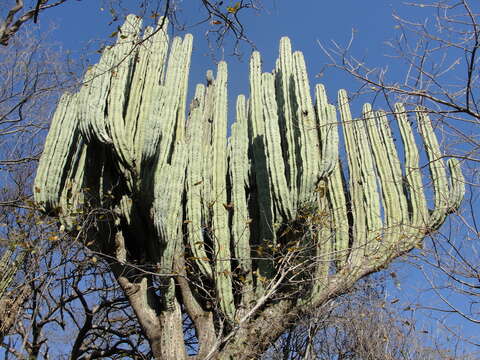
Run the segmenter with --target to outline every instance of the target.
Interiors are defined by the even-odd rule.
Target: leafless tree
[[[46,43],[45,37],[39,37],[25,29],[20,31],[15,38],[11,39],[10,46],[0,48],[0,60],[2,64],[0,71],[0,175],[2,186],[0,193],[0,251],[2,255],[0,263],[2,270],[0,277],[0,302],[1,318],[0,335],[6,334],[15,320],[17,313],[30,294],[26,278],[21,279],[17,272],[22,267],[26,267],[33,271],[36,266],[36,259],[52,247],[41,248],[45,244],[38,240],[38,235],[32,234],[32,229],[39,226],[38,219],[33,210],[33,204],[30,200],[32,190],[32,178],[40,152],[40,145],[48,126],[48,119],[59,94],[72,84],[68,71],[54,45]]]
[[[182,30],[202,24],[207,24],[206,36],[219,44],[223,43],[225,37],[232,36],[236,45],[241,41],[249,41],[241,19],[244,13],[250,10],[258,11],[261,6],[260,0],[242,0],[234,3],[215,0],[198,0],[186,3],[178,0],[141,0],[136,4],[136,8],[132,11],[131,4],[126,4],[121,0],[103,0],[99,5],[99,11],[107,10],[111,14],[112,22],[123,21],[127,13],[135,10],[142,18],[155,20],[161,16],[168,18],[171,24],[177,29]],[[30,22],[37,23],[44,11],[61,6],[69,0],[32,0],[27,4],[22,0],[12,0],[0,6],[0,44],[6,46],[21,28]],[[185,20],[183,14],[186,7],[191,8],[193,5],[199,8],[197,15],[193,20]]]
[[[448,346],[440,334],[431,335],[419,325],[413,317],[407,316],[396,306],[398,299],[387,300],[385,289],[385,279],[386,273],[369,277],[363,281],[345,296],[339,298],[323,307],[318,309],[316,313],[299,320],[296,326],[285,333],[270,349],[262,358],[266,360],[306,359],[345,360],[443,360],[472,359],[477,358]]]
[[[29,287],[29,293],[2,345],[6,354],[18,359],[43,358],[94,359],[118,359],[127,357],[134,359],[150,359],[149,349],[127,301],[103,263],[90,253],[85,253],[82,246],[64,235],[49,246],[45,243],[42,248],[48,250],[34,258],[39,262],[35,268],[34,274],[24,268],[19,271],[29,280],[24,282]]]
[[[126,300],[112,281],[110,274],[95,256],[85,251],[84,244],[60,231],[56,223],[39,215],[31,199],[32,191],[32,180],[51,113],[56,104],[59,94],[75,84],[75,69],[54,45],[46,40],[46,34],[38,35],[22,27],[9,40],[8,47],[0,47],[0,60],[2,64],[0,71],[0,173],[2,184],[0,199],[0,351],[6,358],[28,359],[33,358],[69,358],[73,359],[120,358],[127,357],[143,359],[148,357],[148,349]]]

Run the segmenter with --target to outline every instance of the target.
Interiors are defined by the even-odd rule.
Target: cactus
[[[155,269],[161,280],[161,290],[147,296],[157,297],[174,320],[179,299],[184,299],[184,311],[212,313],[218,332],[234,329],[237,323],[255,320],[246,316],[254,309],[260,312],[265,303],[281,308],[289,298],[288,309],[316,306],[339,292],[341,287],[387,265],[393,259],[421,244],[423,237],[441,226],[448,214],[459,207],[464,193],[462,174],[457,160],[448,160],[449,177],[427,112],[422,107],[414,110],[429,163],[435,197],[432,210],[428,209],[419,162],[420,155],[407,111],[400,103],[396,105],[394,114],[400,130],[405,159],[400,160],[386,113],[365,104],[361,118],[352,118],[346,91],[340,89],[337,107],[329,103],[323,85],[317,85],[312,99],[303,54],[291,51],[289,38],[281,38],[279,58],[273,73],[262,73],[260,53],[253,52],[250,64],[250,98],[240,95],[237,100],[235,122],[227,140],[227,64],[219,62],[216,77],[209,70],[206,85],[198,85],[187,116],[185,107],[192,40],[190,35],[170,41],[164,30],[147,28],[141,36],[141,24],[136,17],[129,15],[116,44],[105,51],[99,63],[88,71],[79,94],[64,94],[53,118],[35,181],[35,199],[45,212],[58,217],[66,228],[75,233],[76,223],[92,213],[90,209],[105,209],[109,215],[86,234],[89,243],[118,260],[117,266],[111,259],[113,269],[128,262]],[[337,111],[340,115],[345,144],[340,150]],[[189,280],[189,288],[174,286],[177,275]],[[116,273],[121,282],[132,272]],[[194,316],[194,321],[199,330],[201,317]],[[134,276],[152,276],[152,271]],[[131,295],[132,306],[140,306]],[[133,275],[128,279],[132,284],[137,281]]]

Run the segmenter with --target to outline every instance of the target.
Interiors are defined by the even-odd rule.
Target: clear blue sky
[[[321,82],[325,84],[331,101],[335,99],[337,90],[343,88],[354,92],[359,84],[338,71],[328,70],[321,79],[315,78],[328,60],[318,45],[318,40],[328,47],[333,40],[342,45],[347,44],[354,29],[356,38],[351,51],[358,58],[363,58],[371,65],[385,66],[392,61],[383,55],[391,52],[384,42],[395,36],[395,24],[391,16],[394,11],[414,19],[423,19],[428,13],[428,9],[412,9],[402,6],[400,1],[346,0],[329,1],[309,0],[265,0],[265,9],[259,13],[247,12],[241,18],[248,36],[252,40],[264,59],[264,69],[269,72],[273,67],[278,51],[278,42],[281,36],[290,36],[295,50],[300,50],[304,53],[312,83]],[[117,23],[108,26],[111,17],[108,11],[101,11],[101,2],[93,0],[68,2],[57,9],[46,11],[40,19],[42,28],[51,23],[56,25],[57,30],[52,33],[51,38],[61,43],[64,49],[72,51],[72,57],[81,57],[99,47],[88,42],[105,39],[116,30]],[[224,59],[229,63],[229,88],[231,102],[238,93],[248,93],[248,59],[251,49],[248,45],[242,45],[243,57],[231,57],[231,40],[226,45]],[[206,28],[199,26],[188,30],[194,35],[194,49],[190,76],[191,90],[195,83],[204,81],[205,70],[215,67],[211,51],[207,46],[204,36]],[[394,286],[388,287],[393,297],[400,297],[400,304],[416,297],[416,289],[420,287],[428,287],[420,275],[404,265],[396,265],[400,281],[401,292]],[[187,19],[194,19],[199,10],[196,0],[183,1],[183,16]],[[426,326],[432,328],[436,325],[423,315],[418,317]],[[476,331],[470,324],[454,321],[465,326],[465,332]],[[405,70],[391,65],[391,71],[400,73]],[[423,296],[423,301],[435,301],[433,296]],[[215,53],[218,59],[222,57],[222,48]],[[135,2],[126,0],[125,5]],[[194,4],[189,8],[188,3]]]
[[[313,76],[321,71],[323,65],[327,60],[317,44],[317,40],[327,45],[333,39],[340,44],[347,44],[353,28],[356,32],[356,40],[353,49],[359,57],[366,57],[373,62],[381,64],[386,60],[381,57],[388,51],[382,43],[394,35],[394,24],[391,15],[395,9],[389,1],[375,1],[375,6],[366,6],[364,2],[350,0],[321,2],[313,0],[296,1],[266,0],[264,10],[258,14],[252,11],[245,10],[241,19],[245,26],[247,34],[261,53],[264,60],[265,69],[269,71],[273,67],[278,51],[278,42],[281,36],[290,36],[294,49],[303,51],[305,56],[310,73]],[[57,26],[57,31],[53,32],[53,37],[62,43],[65,49],[82,52],[92,40],[105,39],[114,31],[119,23],[108,25],[111,19],[109,12],[100,10],[101,1],[70,1],[58,8],[45,12],[41,22],[45,25],[51,22]],[[189,29],[195,39],[191,74],[192,82],[203,81],[205,71],[215,66],[204,36],[206,29],[203,25]],[[248,45],[241,46],[244,56],[239,58],[229,56],[232,52],[230,40],[224,49],[225,57],[229,64],[230,74],[230,90],[236,93],[248,91],[248,79],[247,75],[248,59],[251,49]],[[327,73],[322,80],[328,87],[332,97],[340,87],[352,88],[348,82],[338,80],[334,74]],[[183,1],[185,8],[182,13],[185,19],[193,21],[198,18],[193,15],[200,13],[196,0]],[[221,50],[216,53],[217,59],[222,57]],[[191,8],[187,8],[187,3],[195,4]],[[133,2],[125,0],[125,4]],[[90,45],[90,50],[96,48]]]

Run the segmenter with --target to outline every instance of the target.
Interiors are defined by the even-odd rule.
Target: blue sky
[[[344,0],[330,1],[308,0],[297,1],[273,0],[264,0],[265,9],[258,13],[246,11],[241,18],[248,36],[262,54],[265,71],[271,71],[278,52],[278,43],[281,36],[290,36],[295,50],[300,50],[304,53],[311,80],[311,86],[319,81],[326,85],[330,101],[335,101],[337,90],[344,88],[353,92],[358,88],[358,83],[339,71],[331,69],[326,71],[320,79],[316,77],[329,61],[318,45],[318,41],[328,47],[332,40],[341,45],[348,44],[353,30],[356,37],[350,52],[358,58],[362,58],[371,65],[382,66],[389,64],[393,73],[401,74],[405,69],[392,64],[390,59],[384,55],[392,52],[384,43],[395,36],[395,24],[391,13],[396,12],[412,19],[423,19],[428,13],[428,9],[412,9],[401,5],[401,1],[362,1]],[[94,51],[100,46],[91,40],[103,40],[116,30],[117,23],[110,25],[111,16],[107,10],[101,12],[102,2],[93,0],[69,1],[57,9],[46,11],[40,21],[43,29],[54,23],[56,30],[51,33],[51,39],[56,41],[75,58],[87,55],[94,61],[96,56]],[[244,56],[230,56],[232,40],[226,42],[224,49],[217,49],[213,53],[208,47],[204,35],[206,29],[203,25],[189,29],[194,36],[194,48],[190,78],[190,90],[195,83],[204,81],[206,70],[216,67],[213,57],[225,59],[229,65],[229,75],[230,107],[233,107],[233,98],[240,93],[248,93],[248,58],[252,49],[247,43],[240,46]],[[399,272],[400,292],[393,284],[388,290],[392,297],[400,297],[402,303],[409,302],[411,298],[415,298],[417,289],[428,286],[419,273],[404,265],[395,265]],[[194,21],[199,11],[197,0],[183,1],[182,16],[189,21]],[[416,315],[426,326],[432,328],[437,326],[422,315]],[[458,320],[454,322],[464,326],[467,332],[475,331],[471,325]],[[436,301],[432,295],[425,297],[423,301]],[[135,4],[134,0],[124,0],[124,5]],[[361,104],[357,103],[354,108],[358,109]],[[226,6],[232,1],[226,0]]]
[[[318,74],[327,60],[317,44],[317,40],[328,45],[332,39],[340,44],[347,44],[354,29],[356,38],[353,49],[357,56],[364,57],[380,64],[385,60],[380,57],[388,51],[383,42],[394,35],[394,24],[391,15],[395,8],[388,2],[376,1],[374,6],[366,6],[364,2],[347,0],[330,2],[320,5],[318,1],[311,0],[299,1],[265,1],[265,8],[260,13],[244,10],[244,15],[240,17],[245,26],[247,34],[261,53],[264,60],[265,70],[271,70],[278,51],[278,42],[281,36],[290,36],[294,49],[303,51],[311,76]],[[84,55],[86,47],[93,51],[96,46],[90,45],[92,40],[105,40],[115,30],[118,23],[108,25],[111,19],[108,9],[101,11],[101,2],[93,1],[73,1],[44,13],[43,25],[51,23],[56,25],[57,29],[51,36],[62,43],[64,48]],[[241,49],[244,55],[240,57],[229,56],[232,52],[232,41],[227,41],[224,48],[215,53],[217,59],[223,58],[228,61],[230,70],[230,90],[236,93],[248,91],[247,67],[251,47],[244,43]],[[188,29],[195,37],[191,74],[192,82],[203,81],[205,71],[215,66],[211,51],[208,47],[204,37],[205,25]],[[340,87],[352,87],[348,81],[339,81],[338,74],[327,74],[322,79],[333,96]],[[197,3],[197,1],[185,1],[182,15],[187,21],[199,19],[190,13],[199,14],[199,6],[188,8],[186,3]],[[126,5],[134,1],[125,1]]]

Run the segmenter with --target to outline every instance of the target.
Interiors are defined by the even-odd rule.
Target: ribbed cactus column
[[[205,110],[205,87],[202,85],[198,85],[195,94],[195,100],[190,109],[190,115],[188,127],[188,140],[191,144],[190,148],[187,184],[187,224],[189,245],[192,252],[203,275],[212,278],[212,269],[205,248],[205,243],[206,235],[204,230],[205,226],[202,220],[202,203],[198,200],[203,198],[203,183],[205,176],[203,170],[203,158],[202,154],[207,154],[208,150],[204,148],[204,137],[200,135],[203,131],[202,116]]]
[[[236,122],[232,125],[231,136],[229,140],[229,167],[231,183],[231,202],[229,206],[233,207],[232,223],[231,227],[234,256],[238,263],[238,269],[240,284],[240,293],[244,294],[242,297],[242,305],[246,308],[253,300],[253,279],[252,274],[251,241],[250,224],[252,220],[249,213],[247,192],[250,186],[249,171],[250,162],[248,154],[248,123],[245,96],[241,95],[237,97],[236,112]]]
[[[281,38],[279,56],[273,73],[263,73],[260,54],[254,51],[250,61],[250,99],[239,95],[236,105],[236,119],[227,140],[227,64],[219,62],[217,72],[207,71],[207,83],[198,85],[187,111],[187,89],[192,39],[190,35],[170,41],[163,28],[141,30],[139,18],[130,15],[120,31],[117,44],[105,50],[100,62],[87,71],[83,85],[77,94],[64,94],[55,113],[35,181],[35,199],[46,213],[58,217],[68,231],[84,236],[87,244],[104,253],[133,307],[158,358],[184,358],[182,319],[188,313],[202,342],[198,349],[204,358],[212,351],[238,359],[254,358],[261,349],[260,339],[275,340],[294,318],[344,291],[362,276],[387,266],[390,261],[420,244],[424,236],[441,226],[448,214],[458,208],[463,196],[463,180],[458,161],[450,159],[447,172],[429,116],[423,108],[414,109],[432,174],[434,199],[426,199],[419,161],[421,157],[406,109],[398,103],[394,115],[399,125],[405,158],[400,160],[386,114],[366,104],[360,117],[352,117],[346,91],[339,91],[337,108],[328,102],[324,86],[316,85],[313,99],[302,53],[292,52],[289,38]],[[267,318],[279,325],[270,331],[260,321]],[[338,121],[343,125],[344,146],[340,149]],[[234,330],[226,344],[216,340]],[[175,341],[165,340],[172,333]]]
[[[217,293],[219,294],[219,303],[226,316],[230,318],[234,318],[235,308],[233,299],[232,284],[230,241],[229,242],[230,233],[228,217],[227,172],[227,100],[227,67],[226,63],[222,62],[218,66],[217,77],[214,84],[215,88],[215,102],[212,120],[213,124],[212,146],[213,150],[213,157],[212,192],[213,198],[211,200],[212,221],[211,230],[213,244],[215,267],[215,279]]]

